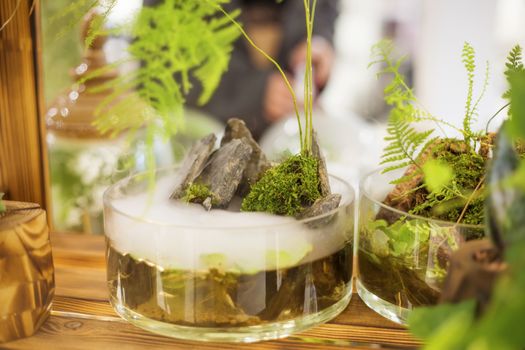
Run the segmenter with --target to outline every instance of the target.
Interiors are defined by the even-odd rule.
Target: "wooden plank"
[[[89,319],[78,317],[52,316],[36,336],[5,344],[3,349],[34,349],[45,350],[50,349],[65,350],[104,349],[112,349],[117,348],[121,350],[150,349],[244,349],[302,349],[306,350],[317,349],[331,349],[343,347],[349,349],[363,349],[378,348],[377,342],[371,343],[367,340],[375,334],[366,332],[366,330],[350,329],[353,338],[336,338],[332,341],[329,337],[317,338],[312,337],[307,333],[276,341],[262,342],[255,344],[234,344],[208,343],[184,341],[157,335],[142,330],[124,321]],[[405,344],[389,342],[382,348],[406,348]],[[333,331],[324,327],[318,327],[319,334],[329,334]],[[399,334],[391,334],[393,339]],[[369,336],[360,336],[360,334],[368,334]]]

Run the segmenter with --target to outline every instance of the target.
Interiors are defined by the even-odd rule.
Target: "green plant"
[[[109,94],[96,109],[97,118],[96,125],[103,133],[110,131],[116,134],[126,130],[136,130],[146,126],[146,140],[149,168],[154,168],[153,141],[155,137],[169,138],[181,127],[185,97],[193,87],[191,83],[190,76],[203,86],[198,102],[202,104],[207,102],[216,88],[223,73],[227,70],[233,45],[240,34],[228,18],[218,17],[216,7],[229,1],[227,0],[208,0],[204,1],[190,0],[167,0],[155,7],[143,7],[131,27],[131,41],[128,50],[132,60],[142,62],[138,68],[127,74],[99,86],[90,92],[97,93],[105,92]],[[86,77],[91,80],[122,63],[121,61],[101,69]],[[236,11],[228,16],[234,19],[240,13]],[[130,90],[137,92],[129,95]]]
[[[185,191],[184,195],[181,200],[188,203],[193,202],[197,202],[201,203],[208,198],[211,198],[213,203],[215,196],[208,186],[202,184],[196,183],[191,183]]]
[[[211,97],[228,65],[233,44],[239,35],[243,35],[248,42],[252,46],[270,61],[280,73],[292,97],[299,128],[302,164],[316,164],[315,172],[303,171],[299,168],[284,165],[273,174],[284,177],[275,181],[283,185],[288,183],[286,177],[296,177],[298,174],[286,174],[282,171],[299,172],[300,177],[314,175],[318,184],[317,163],[312,154],[313,132],[313,100],[312,37],[317,0],[304,0],[307,45],[304,96],[305,126],[301,121],[296,95],[284,71],[277,62],[254,43],[237,20],[240,11],[229,13],[222,7],[230,0],[165,0],[160,6],[142,9],[132,27],[132,40],[128,49],[132,59],[142,62],[141,66],[131,73],[101,85],[90,92],[96,93],[105,92],[109,94],[97,108],[96,126],[103,133],[111,131],[114,135],[127,130],[135,131],[146,126],[146,161],[150,170],[150,185],[154,184],[153,140],[160,136],[167,138],[176,133],[182,121],[185,97],[192,87],[190,76],[203,85],[199,101],[203,105]],[[123,62],[117,62],[93,73],[84,79],[94,79]],[[307,192],[300,194],[282,191],[287,196],[302,196],[313,202],[309,186],[299,186]],[[243,208],[263,208],[264,204],[254,205],[255,201],[264,198],[253,194]],[[279,212],[291,213],[299,210],[288,208]],[[291,203],[298,198],[287,198],[286,202]],[[266,207],[271,213],[277,210]],[[97,33],[96,27],[89,32]],[[106,12],[100,18],[108,17]],[[294,163],[296,159],[292,157],[290,162]],[[137,93],[128,94],[129,90]]]
[[[509,164],[504,164],[508,159],[498,159],[496,172],[504,178],[495,179],[496,183],[492,182],[493,190],[500,192],[498,196],[505,192],[505,201],[499,201],[496,206],[505,206],[500,212],[504,217],[492,217],[490,222],[499,223],[498,227],[491,226],[490,230],[498,229],[511,235],[502,238],[505,242],[504,258],[508,268],[497,281],[489,304],[483,314],[478,314],[475,300],[468,300],[455,304],[445,304],[434,307],[415,310],[410,317],[410,330],[425,341],[427,349],[522,349],[525,342],[525,335],[522,331],[522,325],[525,320],[525,300],[522,296],[525,285],[525,258],[523,254],[525,247],[524,211],[525,207],[525,160],[522,158],[518,166],[513,172]],[[525,74],[521,60],[521,50],[517,45],[509,55],[506,74],[510,87],[503,96],[511,100],[510,118],[501,129],[502,137],[511,136],[507,146],[508,151],[515,153],[512,149],[512,143],[525,138]],[[516,153],[512,158],[516,160]]]
[[[399,73],[399,69],[405,58],[392,59],[394,47],[390,41],[383,41],[373,46],[372,53],[374,59],[371,65],[378,64],[382,65],[379,75],[391,75],[392,79],[384,90],[386,103],[391,106],[387,129],[388,135],[385,139],[388,143],[383,155],[381,164],[387,165],[382,172],[388,172],[409,167],[403,176],[393,181],[392,184],[401,185],[409,183],[417,184],[403,195],[412,195],[417,192],[424,195],[424,200],[418,199],[410,213],[429,216],[445,220],[478,224],[483,221],[482,198],[481,194],[486,158],[481,156],[477,149],[483,138],[481,132],[474,132],[471,126],[477,114],[478,106],[487,88],[489,76],[489,66],[487,62],[483,84],[479,95],[474,101],[475,63],[475,52],[472,46],[467,43],[464,44],[461,55],[467,74],[467,93],[464,118],[461,128],[443,121],[429,113],[418,101],[413,91],[406,83],[404,77]],[[435,130],[418,131],[412,124],[422,121],[433,121],[443,132],[442,137],[432,137]],[[449,127],[463,135],[463,141],[446,137],[443,126]],[[437,182],[440,186],[431,186]]]
[[[319,188],[318,165],[318,161],[313,157],[301,154],[297,154],[288,158],[278,165],[266,171],[262,178],[252,187],[250,192],[243,201],[241,210],[246,211],[254,211],[267,212],[280,215],[294,216],[300,213],[304,207],[313,204],[320,196]]]

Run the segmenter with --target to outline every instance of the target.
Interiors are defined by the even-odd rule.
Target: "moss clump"
[[[266,171],[261,179],[255,184],[252,187],[249,194],[243,199],[241,210],[245,211],[266,212],[279,215],[295,216],[321,196],[319,189],[318,160],[310,156],[300,155],[293,155],[280,164]]]
[[[456,143],[453,148],[445,144],[443,148],[439,147],[434,154],[435,159],[451,166],[454,172],[454,176],[452,180],[445,189],[437,193],[429,193],[426,191],[425,199],[412,209],[411,213],[442,220],[456,222],[461,218],[461,223],[472,224],[482,224],[484,221],[484,202],[483,185],[479,187],[480,183],[484,177],[486,170],[486,159],[481,155],[471,150],[461,147]],[[478,189],[471,199],[462,217],[462,213],[469,199],[476,188]]]
[[[215,196],[208,186],[202,184],[196,183],[192,183],[186,188],[184,196],[182,197],[182,201],[189,203],[191,202],[196,203],[200,203],[204,202],[207,198],[211,198],[213,204]]]

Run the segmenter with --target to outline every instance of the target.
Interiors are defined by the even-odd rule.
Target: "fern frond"
[[[93,42],[96,38],[104,33],[104,26],[111,12],[116,5],[117,0],[106,0],[101,3],[99,1],[100,14],[94,18],[89,27],[87,33],[84,44],[85,48],[89,48]]]
[[[469,43],[465,42],[462,51],[462,61],[466,70],[467,74],[467,80],[468,84],[467,95],[465,106],[465,115],[463,121],[463,133],[465,137],[466,142],[472,132],[471,127],[472,120],[474,112],[472,107],[473,101],[474,78],[475,74],[476,65],[475,64],[475,50]]]
[[[416,170],[399,178],[395,180],[391,181],[391,184],[396,185],[404,183],[410,181],[422,173],[421,169],[416,169]],[[410,191],[415,191],[420,188],[422,187],[420,186],[419,186],[414,189]],[[403,194],[403,195],[407,195],[411,192]]]
[[[99,0],[77,0],[71,2],[54,15],[49,19],[51,24],[55,28],[60,28],[55,36],[55,40],[61,39],[64,35],[72,30],[81,22],[85,14],[99,5]]]
[[[197,81],[201,87],[198,103],[204,104],[211,98],[219,83],[221,77],[228,67],[234,43],[240,34],[235,25],[215,8],[230,1],[228,0],[165,0],[155,7],[143,7],[134,20],[131,29],[131,39],[128,49],[131,59],[142,64],[131,72],[96,87],[96,92],[105,92],[107,96],[97,108],[95,125],[103,132],[110,132],[114,134],[146,127],[146,151],[153,146],[151,135],[157,135],[167,139],[183,126],[183,108],[187,95],[193,87],[191,81]],[[96,78],[115,68],[116,64],[101,68],[84,79],[88,80]],[[91,28],[94,37],[100,34],[101,29]],[[234,19],[239,17],[239,10],[228,15]],[[108,7],[117,0],[111,0]],[[105,11],[100,20],[105,19]]]
[[[428,141],[430,136],[434,130],[422,131],[420,132],[411,127],[408,122],[390,117],[387,127],[388,136],[384,139],[390,143],[385,147],[381,163],[390,165],[383,169],[384,173],[404,168],[410,165],[414,165],[420,169],[419,159],[419,155],[427,149],[430,144]],[[410,180],[411,176],[405,176],[392,182],[395,184]]]
[[[404,61],[404,57],[395,60],[391,58],[394,49],[393,44],[389,41],[382,41],[372,47],[373,63],[382,65],[378,75],[382,75],[387,74],[392,75],[392,79],[384,90],[385,98],[385,102],[392,107],[387,126],[387,135],[385,139],[388,143],[384,150],[381,164],[388,166],[383,169],[383,173],[400,169],[414,164],[419,169],[418,159],[421,152],[425,150],[429,138],[433,130],[424,131],[420,132],[410,126],[411,122],[422,120],[426,118],[431,118],[435,121],[438,120],[423,109],[418,107],[418,102],[412,89],[406,84],[403,76],[399,71],[400,67]],[[397,183],[408,181],[411,177],[405,176],[392,182]]]
[[[504,73],[506,77],[507,81],[510,86],[510,77],[517,73],[525,71],[523,60],[523,55],[521,45],[517,45],[512,48],[507,57],[507,60],[505,64],[505,69]],[[502,97],[510,101],[512,93],[511,88],[509,87],[505,92]],[[508,111],[508,115],[511,116],[512,114],[512,108],[510,107]]]

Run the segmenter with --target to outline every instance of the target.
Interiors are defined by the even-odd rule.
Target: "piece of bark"
[[[187,186],[191,183],[198,177],[205,167],[210,157],[213,152],[216,141],[216,137],[213,133],[200,140],[195,144],[194,144],[185,158],[178,172],[179,180],[170,197],[172,199],[179,199],[183,197]]]
[[[500,251],[487,239],[468,241],[464,244],[451,256],[449,269],[442,292],[440,302],[445,303],[457,303],[465,300],[474,299],[478,302],[478,312],[482,313],[490,303],[491,295],[497,279],[508,267],[502,260]]]
[[[246,126],[245,122],[236,118],[232,118],[228,120],[224,135],[221,141],[221,147],[233,140],[245,138],[252,149],[252,155],[247,165],[240,184],[238,192],[241,196],[248,194],[251,187],[261,178],[262,174],[272,166],[259,145],[253,137],[250,131]]]
[[[331,192],[328,173],[325,159],[322,153],[318,140],[317,134],[314,129],[312,137],[312,151],[313,157],[317,159],[318,161],[319,188],[322,197],[330,196]]]
[[[300,213],[297,217],[299,219],[303,219],[310,218],[322,215],[331,211],[335,209],[339,206],[341,199],[341,194],[331,194],[327,196],[317,199],[312,206],[306,209]]]
[[[213,153],[208,164],[201,173],[195,180],[195,182],[207,186],[214,195],[213,206],[221,208],[227,207],[234,195],[240,183],[249,160],[253,152],[247,139],[236,139],[226,144]]]

